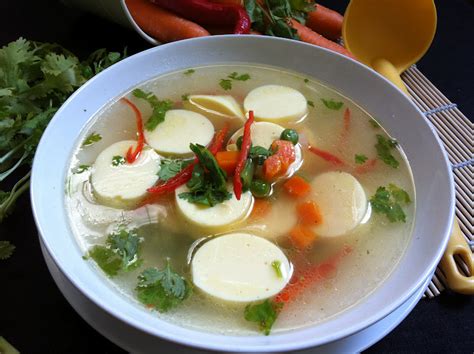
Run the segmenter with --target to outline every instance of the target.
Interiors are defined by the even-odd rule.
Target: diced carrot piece
[[[228,175],[233,175],[238,161],[240,152],[238,151],[218,151],[215,156],[218,164]]]
[[[271,204],[269,200],[265,199],[255,198],[253,208],[251,213],[251,217],[255,219],[260,218],[266,215],[270,212],[271,206]]]
[[[290,141],[280,140],[275,140],[271,146],[272,150],[275,151],[273,155],[266,159],[263,166],[263,174],[265,180],[269,181],[276,177],[283,175],[289,167],[296,159],[294,145]]]
[[[297,224],[290,232],[290,237],[292,242],[296,247],[300,249],[304,249],[312,245],[317,239],[317,235],[312,231],[310,227],[302,224]]]
[[[302,203],[298,204],[296,208],[299,219],[301,223],[308,226],[312,226],[320,224],[322,221],[322,216],[318,206],[315,202],[311,201],[307,201]]]
[[[294,197],[301,197],[306,195],[310,192],[311,188],[310,184],[303,179],[302,177],[298,176],[295,175],[285,182],[283,186],[286,192],[290,195]]]

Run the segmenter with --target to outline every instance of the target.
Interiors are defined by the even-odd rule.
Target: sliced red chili
[[[226,123],[222,129],[216,134],[212,142],[208,148],[209,151],[215,156],[217,152],[221,151],[226,137],[228,133],[230,128],[230,124]]]
[[[251,23],[250,18],[245,9],[241,5],[213,3],[208,0],[150,0],[154,3],[165,9],[173,12],[195,22],[206,25],[234,25],[234,34],[248,34],[250,31]]]
[[[137,145],[133,152],[133,146],[130,146],[126,154],[126,159],[129,164],[132,164],[138,157],[142,151],[145,143],[145,139],[144,134],[142,116],[140,110],[131,101],[124,97],[120,99],[129,106],[134,111],[135,115],[138,134],[138,138]]]
[[[324,150],[319,149],[313,146],[309,146],[308,148],[311,152],[320,157],[326,161],[331,163],[335,165],[344,165],[345,163],[338,157]]]
[[[251,126],[254,121],[254,112],[249,110],[249,117],[246,122],[244,126],[244,130],[241,148],[239,158],[235,170],[233,180],[233,185],[234,193],[237,199],[240,200],[242,192],[243,186],[241,178],[241,173],[244,167],[250,150],[251,144]]]

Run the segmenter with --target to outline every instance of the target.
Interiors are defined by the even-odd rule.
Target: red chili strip
[[[244,131],[243,135],[242,144],[239,157],[235,170],[233,180],[233,185],[234,193],[237,199],[240,200],[242,192],[243,187],[241,177],[241,173],[244,167],[250,150],[251,144],[251,126],[254,121],[254,112],[249,110],[249,117],[246,122],[244,126]]]
[[[331,163],[335,165],[345,165],[345,164],[341,159],[334,155],[326,151],[317,148],[313,146],[309,146],[308,148],[311,152],[320,157],[326,161]]]
[[[250,18],[245,9],[241,5],[227,4],[223,4],[213,3],[208,0],[152,0],[150,1],[163,8],[173,12],[188,19],[201,24],[214,25],[234,25],[234,34],[248,34],[250,31],[251,23]]]
[[[344,257],[352,252],[352,248],[345,244],[342,249],[321,263],[316,265],[311,266],[303,270],[295,272],[292,279],[288,284],[275,298],[274,302],[284,304],[293,301],[306,289],[319,281],[330,278],[332,274],[336,272],[338,264],[342,259]]]
[[[138,134],[138,138],[137,145],[135,151],[133,151],[133,146],[130,146],[126,154],[126,159],[129,164],[131,164],[136,161],[136,160],[142,151],[144,146],[145,140],[143,128],[143,124],[142,117],[140,110],[127,98],[124,97],[120,99],[125,103],[134,111],[136,118],[136,122]]]
[[[224,143],[225,139],[226,138],[230,128],[230,124],[226,123],[222,129],[216,134],[212,142],[208,148],[209,151],[215,156],[217,152],[221,151]]]

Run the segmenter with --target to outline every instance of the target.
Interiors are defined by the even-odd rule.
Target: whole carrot
[[[321,5],[317,3],[315,10],[309,12],[306,21],[306,26],[318,33],[329,39],[334,40],[338,40],[341,36],[342,32],[343,20],[343,16],[337,12]]]
[[[210,35],[207,30],[195,23],[180,17],[157,6],[151,3],[147,0],[126,0],[125,3],[134,20],[142,30],[154,38],[162,42],[168,42],[190,38]]]
[[[301,24],[292,18],[291,23],[292,27],[296,30],[298,35],[302,41],[318,46],[331,50],[344,55],[353,59],[355,58],[348,50],[336,43],[323,37],[323,36],[315,32],[309,28]]]

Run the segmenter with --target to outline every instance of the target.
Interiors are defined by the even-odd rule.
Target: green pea
[[[251,184],[250,189],[253,195],[258,198],[263,198],[269,196],[271,192],[271,187],[270,183],[263,181],[264,180],[254,179]]]
[[[299,137],[298,133],[293,129],[286,129],[281,133],[280,138],[282,140],[284,140],[292,142],[293,145],[296,145],[298,143]]]

